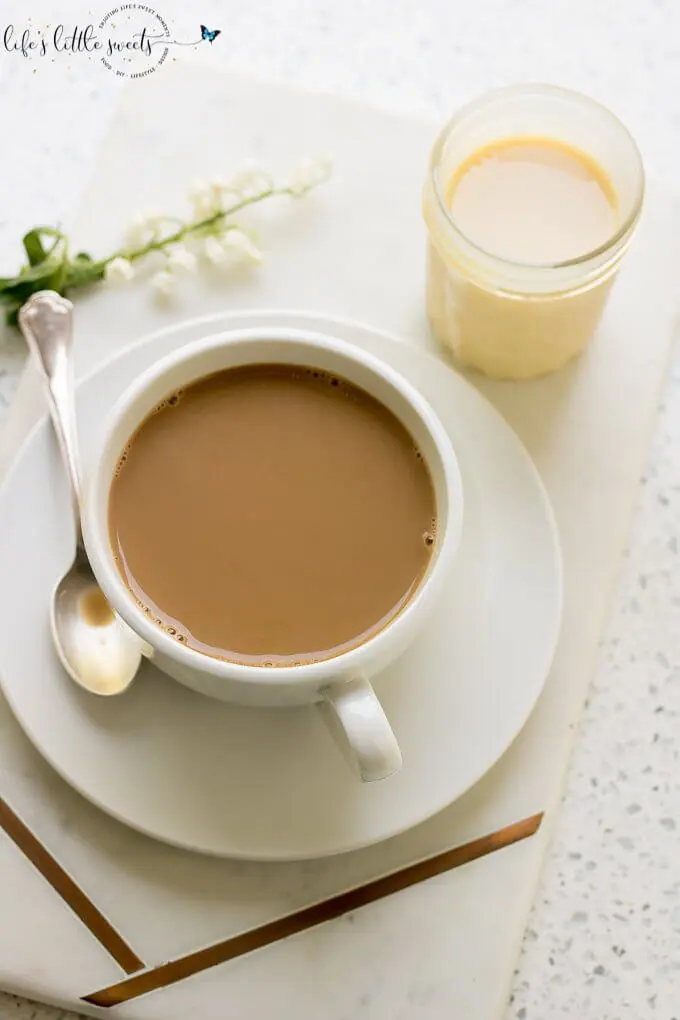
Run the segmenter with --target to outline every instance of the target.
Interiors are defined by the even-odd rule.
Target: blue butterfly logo
[[[212,44],[218,35],[221,34],[221,30],[210,30],[204,25],[200,25],[201,31],[202,40],[207,40]]]

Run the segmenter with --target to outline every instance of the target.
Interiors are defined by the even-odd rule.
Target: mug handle
[[[324,721],[344,757],[358,774],[363,782],[374,782],[388,777],[400,769],[402,762],[402,755],[394,733],[379,701],[370,683],[362,677],[358,676],[348,680],[335,682],[320,690],[322,701],[318,704]]]

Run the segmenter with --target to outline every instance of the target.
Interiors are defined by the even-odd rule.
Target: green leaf
[[[0,294],[0,304],[4,308],[5,320],[8,325],[17,325],[17,312],[33,293],[46,289],[53,290],[63,294],[65,290],[63,266],[58,263],[52,266],[50,272],[36,279],[15,281],[14,285]]]
[[[17,315],[19,310],[32,294],[39,290],[48,289],[64,294],[68,291],[93,284],[103,279],[105,272],[105,261],[97,261],[87,252],[79,252],[70,260],[67,254],[66,239],[62,233],[52,228],[36,227],[25,236],[24,242],[30,265],[24,266],[18,276],[0,278],[0,311],[9,325],[17,325]],[[63,242],[57,253],[45,252],[43,237],[56,238],[53,247]]]
[[[59,239],[64,236],[63,232],[57,228],[52,227],[48,226],[39,226],[32,229],[44,236],[47,236]]]
[[[21,306],[22,302],[15,300],[11,303],[3,302],[5,323],[10,326],[16,326],[18,322],[18,312]]]
[[[61,265],[61,261],[53,257],[46,259],[37,265],[28,268],[24,268],[18,276],[8,281],[3,289],[11,292],[16,288],[21,289],[25,284],[39,281],[49,278]]]
[[[13,298],[22,305],[32,293],[44,289],[50,289],[61,292],[64,284],[64,267],[62,263],[55,260],[48,260],[29,270],[25,270],[22,274],[5,287],[3,293],[3,303],[8,304]]]
[[[45,261],[47,254],[44,249],[39,230],[33,229],[26,234],[23,238],[23,243],[30,266],[35,266],[40,264]]]
[[[24,236],[23,242],[28,258],[30,266],[36,266],[51,256],[61,241],[66,239],[63,232],[55,228],[46,226],[34,227]],[[46,250],[43,242],[43,238],[52,238],[52,242]]]

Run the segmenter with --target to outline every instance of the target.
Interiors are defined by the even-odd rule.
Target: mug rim
[[[359,673],[366,658],[380,654],[381,647],[394,640],[395,632],[408,625],[423,608],[434,579],[441,576],[455,556],[461,538],[464,500],[462,480],[456,454],[448,434],[427,401],[411,383],[381,359],[337,337],[311,329],[268,326],[221,330],[173,351],[152,365],[124,390],[107,415],[95,457],[90,463],[85,488],[83,527],[85,545],[95,575],[108,600],[122,618],[151,648],[187,669],[232,681],[280,686],[292,683],[300,685],[318,685],[320,681],[328,682],[330,672],[338,676]],[[447,492],[446,523],[433,560],[414,593],[400,612],[368,640],[336,655],[297,665],[265,666],[222,659],[179,643],[150,620],[136,604],[117,567],[109,538],[107,513],[97,515],[92,509],[99,501],[107,511],[112,475],[102,469],[119,426],[149,390],[173,370],[205,354],[219,350],[232,343],[291,341],[316,350],[323,350],[360,365],[384,380],[415,411],[433,442],[440,460]],[[146,412],[134,415],[134,425],[127,431],[127,442],[147,416]],[[212,373],[208,371],[188,378],[187,385]],[[126,444],[122,443],[117,453],[122,453]]]

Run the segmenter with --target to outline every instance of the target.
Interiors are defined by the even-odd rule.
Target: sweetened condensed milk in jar
[[[619,265],[630,244],[640,216],[645,178],[638,149],[625,127],[607,109],[579,94],[557,88],[533,85],[499,90],[464,108],[450,121],[435,144],[424,192],[423,210],[428,229],[427,309],[434,336],[461,364],[497,378],[528,379],[559,369],[584,349],[594,334]]]

